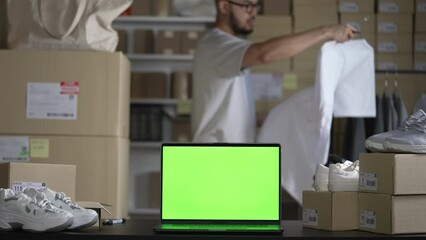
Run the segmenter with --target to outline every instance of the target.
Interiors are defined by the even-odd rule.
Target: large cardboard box
[[[135,73],[137,72],[131,74],[131,98],[167,98],[166,88],[167,80],[167,75],[164,73]]]
[[[0,91],[0,111],[2,115],[0,122],[0,134],[33,134],[99,136],[129,137],[130,69],[130,61],[121,53],[74,51],[41,51],[1,50],[0,55],[1,86]]]
[[[76,181],[66,180],[68,177],[63,181],[68,181],[71,186],[75,183],[75,200],[97,202],[107,205],[107,209],[112,213],[113,217],[127,217],[128,198],[129,154],[129,140],[124,138],[106,137],[55,136],[37,135],[25,136],[21,135],[19,136],[28,138],[29,159],[29,163],[58,164],[76,165]],[[62,177],[68,175],[60,170],[56,171],[47,170],[42,173],[52,174],[52,180],[60,182]]]
[[[360,153],[360,175],[359,190],[363,192],[369,192],[391,194],[397,195],[410,194],[426,194],[426,176],[424,173],[426,170],[426,155],[416,154],[404,154],[382,153]]]
[[[185,31],[187,32],[182,32],[182,54],[194,55],[199,40],[201,39],[205,32],[201,31]]]
[[[254,32],[249,36],[249,40],[255,41],[264,41],[270,38],[279,36],[283,35],[292,34],[292,17],[288,16],[258,16],[255,21],[254,26]]]
[[[385,71],[387,70],[391,71],[400,70],[412,70],[413,68],[413,57],[412,53],[378,53],[380,54],[376,54],[376,69]]]
[[[376,19],[375,14],[365,14],[347,13],[344,13],[340,14],[340,23],[346,23],[351,25],[352,26],[357,30],[361,32],[361,34],[373,34],[375,33],[376,25]]]
[[[374,1],[356,0],[339,0],[339,12],[342,13],[368,13],[373,14],[375,9],[375,5]]]
[[[154,49],[154,45],[153,38],[154,38],[153,31],[147,30],[135,30],[133,34],[134,39],[133,44],[133,53],[144,54],[149,54],[153,53]]]
[[[426,53],[426,33],[416,33],[414,37],[414,52],[419,53]]]
[[[358,192],[341,192],[309,191],[303,191],[303,200],[302,198],[303,211],[302,215],[303,225],[305,227],[335,231],[350,230],[358,229]]]
[[[426,72],[426,53],[415,53],[414,56],[414,70],[419,71]]]
[[[263,0],[262,3],[262,11],[263,15],[290,15],[291,13],[291,1],[289,0]]]
[[[426,0],[416,0],[416,12],[419,13],[425,13],[426,11]]]
[[[396,34],[398,35],[390,34],[377,34],[377,40],[376,38],[377,43],[376,48],[375,48],[377,52],[382,53],[412,53],[413,51],[413,36],[410,34]]]
[[[388,14],[385,13],[381,14],[377,14],[377,33],[386,33],[407,34],[412,34],[413,32],[413,15],[411,14]]]
[[[298,33],[299,32],[305,31],[313,28],[325,25],[330,25],[337,24],[339,21],[337,12],[333,14],[330,14],[322,16],[308,16],[310,17],[303,16],[295,16],[294,19],[294,32]]]
[[[423,220],[426,218],[426,195],[400,196],[396,196],[387,194],[359,193],[359,229],[365,231],[387,234],[401,234],[422,233],[426,233],[426,221]]]
[[[415,16],[415,32],[426,32],[426,23],[425,25],[426,19],[426,13],[424,12],[420,12],[422,13],[417,13]]]
[[[338,12],[337,4],[334,0],[332,4],[320,4],[320,3],[316,1],[309,4],[295,4],[295,2],[293,2],[293,16],[298,17],[306,18],[315,17],[323,17],[337,14]]]
[[[414,13],[414,0],[378,0],[377,3],[377,12],[382,13],[406,13],[410,14]]]
[[[178,31],[160,30],[162,31],[158,31],[157,36],[156,42],[155,53],[160,54],[168,55],[181,54],[182,52],[182,32]]]
[[[68,196],[75,200],[76,186],[76,165],[54,164],[44,164],[24,162],[10,162],[8,163],[0,163],[0,188],[9,188],[19,192],[21,192],[25,187],[38,188],[46,187],[59,192],[63,192]]]

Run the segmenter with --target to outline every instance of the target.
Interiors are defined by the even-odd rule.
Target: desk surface
[[[59,239],[64,240],[68,239],[79,240],[88,239],[93,240],[100,239],[104,240],[133,239],[148,239],[153,240],[174,239],[200,239],[198,240],[207,239],[269,239],[302,238],[322,238],[324,239],[337,237],[366,238],[383,239],[392,237],[388,235],[376,234],[359,231],[345,231],[335,232],[303,228],[301,221],[283,221],[284,231],[282,235],[245,235],[201,234],[158,234],[153,231],[153,227],[157,225],[159,221],[145,220],[128,220],[127,223],[109,226],[103,226],[99,229],[95,228],[91,228],[75,232],[40,233],[14,232],[0,232],[0,239],[14,239],[19,240],[24,239],[39,240]],[[425,237],[425,235],[409,235],[412,237]]]

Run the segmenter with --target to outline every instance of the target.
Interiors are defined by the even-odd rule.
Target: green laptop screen
[[[280,149],[278,145],[264,146],[239,146],[235,145],[225,146],[183,146],[163,146],[162,153],[162,207],[161,214],[163,220],[279,220],[280,202]]]

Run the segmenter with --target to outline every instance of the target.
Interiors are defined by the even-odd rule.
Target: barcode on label
[[[69,100],[73,100],[75,97],[75,95],[69,95]]]
[[[47,116],[52,117],[74,117],[74,114],[72,113],[47,113]]]
[[[366,182],[367,186],[374,187],[376,186],[376,182],[374,181],[368,181]]]

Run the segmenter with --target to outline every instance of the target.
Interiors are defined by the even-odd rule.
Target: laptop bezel
[[[161,165],[160,184],[161,188],[160,190],[161,194],[160,199],[160,225],[163,224],[247,224],[247,225],[251,224],[256,225],[260,224],[265,225],[280,225],[282,220],[282,202],[281,173],[281,148],[280,144],[276,143],[163,143],[161,147]],[[279,151],[279,174],[280,180],[278,185],[279,189],[279,211],[278,220],[241,220],[237,219],[233,220],[228,219],[226,220],[219,220],[215,219],[207,220],[200,220],[196,219],[192,220],[174,219],[163,219],[163,175],[162,177],[163,169],[163,148],[170,146],[193,146],[226,147],[278,147]],[[161,228],[156,230],[162,230]]]

